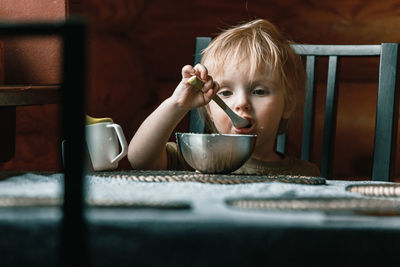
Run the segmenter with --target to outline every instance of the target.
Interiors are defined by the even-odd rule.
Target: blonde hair
[[[284,96],[286,109],[294,110],[296,106],[296,93],[304,90],[305,84],[305,72],[300,56],[296,54],[290,46],[291,42],[285,38],[281,32],[269,21],[261,19],[257,19],[224,31],[217,36],[202,52],[202,58],[201,63],[208,68],[210,74],[214,75],[224,69],[226,64],[234,62],[241,64],[246,61],[249,65],[249,75],[254,75],[260,71],[270,70],[280,83],[281,88]],[[215,127],[208,117],[204,107],[201,113],[211,131],[216,131]]]

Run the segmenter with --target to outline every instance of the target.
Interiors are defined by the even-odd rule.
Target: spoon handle
[[[197,76],[192,76],[188,81],[188,83],[195,87],[196,89],[201,90],[204,85],[204,82],[200,80]],[[219,96],[215,94],[213,97],[213,100],[225,111],[230,109],[226,104]]]
[[[192,76],[192,77],[188,79],[188,83],[196,88],[196,89],[201,90],[204,85],[204,82],[200,80],[197,76]]]
[[[214,95],[212,100],[214,101],[225,111],[229,109],[230,109],[226,104],[218,95]]]
[[[219,96],[215,94],[212,100],[218,104],[227,114],[230,118],[234,126],[238,128],[243,128],[248,126],[250,122],[246,119],[241,117],[232,111],[226,104]],[[201,90],[204,85],[204,82],[200,80],[197,76],[191,76],[193,77],[189,78],[188,83],[195,87],[196,89]]]
[[[226,104],[218,95],[214,95],[213,100],[215,102],[221,107],[230,118],[234,126],[238,128],[243,128],[248,126],[250,122],[246,119],[238,115],[229,108]]]

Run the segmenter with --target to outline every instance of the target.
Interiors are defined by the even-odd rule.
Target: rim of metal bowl
[[[251,134],[229,134],[211,133],[192,133],[176,132],[176,135],[194,135],[211,136],[229,136],[227,137],[234,136],[252,137],[257,137],[257,135]]]

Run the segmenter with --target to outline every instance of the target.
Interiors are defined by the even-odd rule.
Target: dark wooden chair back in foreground
[[[328,71],[323,135],[322,148],[321,171],[322,176],[326,178],[330,178],[333,159],[333,152],[335,140],[337,104],[338,66],[340,57],[380,57],[378,90],[374,142],[372,174],[372,180],[377,181],[389,181],[393,162],[393,154],[395,150],[396,140],[397,121],[396,106],[397,102],[396,85],[397,63],[398,47],[398,43],[383,43],[380,45],[320,45],[294,44],[292,46],[296,53],[305,57],[307,76],[301,150],[301,159],[306,160],[310,160],[310,156],[312,140],[312,136],[314,101],[314,93],[316,70],[316,57],[328,57]],[[201,58],[201,51],[208,45],[211,40],[209,37],[196,37],[195,60],[195,64],[199,63]],[[192,111],[190,115],[190,132],[204,132],[204,124],[201,120],[196,112]],[[286,144],[286,134],[278,135],[277,142],[277,151],[284,153]]]
[[[80,265],[87,266],[88,259],[86,239],[86,230],[84,184],[84,152],[85,119],[86,63],[87,26],[84,20],[77,18],[73,18],[65,21],[53,22],[40,22],[36,23],[26,22],[0,22],[0,36],[12,37],[41,36],[59,36],[63,44],[62,76],[61,93],[54,92],[57,88],[51,88],[54,98],[45,97],[46,88],[41,88],[36,94],[29,90],[27,94],[22,92],[21,88],[13,87],[7,89],[1,88],[0,105],[12,106],[42,104],[52,102],[57,99],[60,93],[61,113],[61,128],[62,138],[67,140],[68,148],[65,154],[66,167],[64,171],[63,187],[64,191],[63,212],[61,225],[60,266]]]

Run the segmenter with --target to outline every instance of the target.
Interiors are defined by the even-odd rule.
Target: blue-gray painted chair
[[[306,160],[310,160],[310,155],[312,140],[312,136],[314,92],[316,61],[316,57],[328,57],[329,61],[328,66],[326,98],[322,150],[321,173],[323,177],[330,178],[331,173],[336,125],[337,101],[337,88],[338,78],[337,76],[338,64],[340,57],[380,57],[378,92],[376,111],[376,117],[372,173],[372,180],[377,181],[389,181],[391,175],[393,164],[393,153],[395,152],[396,140],[397,121],[398,117],[396,111],[397,102],[396,85],[398,43],[383,43],[380,45],[317,45],[297,44],[291,45],[296,53],[305,57],[307,77],[303,126],[301,149],[301,159]],[[195,110],[190,112],[190,125],[189,127],[191,132],[204,132],[204,124]],[[199,63],[201,59],[201,51],[208,45],[211,40],[209,37],[196,37],[195,58],[195,64]],[[286,144],[286,134],[280,134],[277,139],[277,151],[284,153]]]

